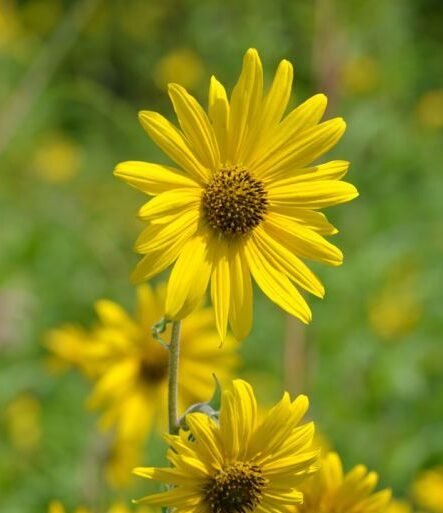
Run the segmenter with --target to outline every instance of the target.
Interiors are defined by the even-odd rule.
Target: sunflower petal
[[[267,233],[293,253],[299,257],[322,262],[332,265],[341,265],[343,261],[343,254],[337,247],[330,243],[320,235],[307,227],[274,212],[269,212],[264,225]]]
[[[348,161],[340,160],[334,160],[316,166],[312,168],[304,168],[303,172],[297,173],[293,180],[297,184],[304,181],[327,180],[339,180],[345,176],[349,168],[350,164]]]
[[[141,207],[138,213],[138,217],[143,220],[149,220],[154,217],[159,217],[166,215],[179,209],[185,209],[194,208],[197,212],[199,209],[199,204],[201,201],[201,190],[196,188],[192,189],[176,189],[161,193]]]
[[[284,273],[299,286],[316,296],[322,298],[325,292],[323,285],[314,274],[302,261],[277,241],[270,236],[263,228],[259,227],[253,233],[254,240],[257,246],[275,267]]]
[[[177,84],[169,84],[168,91],[181,127],[191,147],[194,151],[200,161],[205,167],[215,171],[219,168],[220,160],[219,150],[213,129],[205,112],[198,102],[181,86]]]
[[[319,450],[308,452],[306,452],[294,455],[287,456],[267,463],[264,469],[264,475],[268,477],[277,474],[281,474],[286,475],[290,473],[296,473],[305,470],[306,467],[316,463],[319,456]]]
[[[274,132],[286,109],[291,94],[293,75],[293,68],[291,63],[286,60],[282,60],[279,65],[271,87],[264,100],[263,107],[259,121],[254,124],[248,136],[243,157],[246,166],[255,159],[255,156],[261,152],[263,146],[262,141],[265,136],[267,137]]]
[[[211,463],[212,467],[218,470],[223,466],[223,457],[220,450],[220,443],[217,431],[214,426],[214,422],[205,414],[199,413],[194,413],[186,416],[186,422],[196,441],[196,451],[202,453],[202,456],[206,461]]]
[[[289,220],[305,226],[313,230],[322,235],[333,235],[339,232],[337,228],[332,225],[324,214],[320,212],[290,205],[273,205],[270,207],[271,211]]]
[[[288,205],[313,209],[319,209],[350,201],[359,195],[357,189],[351,183],[340,181],[319,180],[321,181],[308,181],[295,184],[285,185],[274,184],[268,191],[268,197],[271,207],[275,205]]]
[[[237,431],[239,439],[239,458],[243,458],[246,455],[250,439],[255,429],[257,420],[257,406],[256,401],[252,387],[245,381],[238,379],[233,381],[233,401],[234,407],[237,413]]]
[[[270,137],[261,150],[251,162],[250,166],[255,168],[260,166],[267,158],[269,151],[273,153],[281,152],[292,141],[294,141],[301,132],[318,124],[322,117],[326,108],[327,102],[326,96],[322,94],[317,94],[307,100],[298,106],[290,113],[283,120],[275,131],[274,135]]]
[[[140,111],[139,116],[141,124],[151,138],[168,156],[191,175],[193,179],[200,183],[206,183],[210,177],[210,171],[196,158],[181,134],[174,125],[158,113],[150,111]]]
[[[137,264],[131,275],[131,282],[137,284],[149,279],[153,276],[159,273],[171,265],[179,256],[183,247],[189,239],[189,233],[186,231],[176,235],[170,244],[163,246],[161,250],[154,251],[145,255]]]
[[[244,56],[243,67],[238,81],[234,88],[231,96],[228,138],[228,150],[227,159],[233,163],[241,161],[240,155],[243,150],[243,143],[247,134],[249,127],[252,127],[258,115],[262,100],[263,84],[263,74],[262,65],[258,53],[255,49],[249,49]]]
[[[373,494],[360,503],[361,511],[365,511],[367,513],[376,513],[385,509],[392,497],[392,493],[390,489],[386,489]]]
[[[229,112],[230,107],[227,97],[226,91],[222,84],[212,75],[210,83],[208,106],[208,114],[213,126],[214,131],[218,142],[221,162],[226,162],[228,138]]]
[[[292,490],[285,493],[281,490],[277,490],[273,491],[268,489],[263,494],[263,501],[268,502],[274,506],[279,507],[291,505],[296,504],[303,504],[303,493],[296,490]]]
[[[114,171],[114,175],[136,188],[149,195],[156,195],[174,188],[194,188],[199,186],[192,178],[186,176],[176,169],[171,167],[151,163],[136,161],[127,161],[118,164]]]
[[[141,467],[140,467],[138,467],[133,469],[133,474],[144,478],[162,482],[174,485],[190,485],[195,484],[196,476],[185,475],[176,469],[170,468]]]
[[[291,170],[303,167],[320,157],[336,144],[345,131],[346,125],[342,118],[335,118],[302,131],[295,137],[288,140],[282,147],[272,146],[269,152],[260,164],[254,165],[254,171],[261,179],[266,180],[280,176],[290,175]]]
[[[116,303],[112,301],[106,299],[102,299],[95,302],[94,307],[98,317],[101,323],[110,327],[123,327],[134,326],[134,322],[129,315],[126,310]]]
[[[149,224],[141,233],[137,239],[134,246],[135,251],[142,254],[149,253],[157,251],[166,250],[168,246],[173,245],[180,240],[184,241],[190,238],[198,229],[199,216],[197,212],[191,209],[176,215],[169,223],[161,224]]]
[[[196,493],[194,489],[177,487],[168,491],[150,495],[134,501],[137,504],[148,504],[152,506],[165,506],[180,507],[180,508],[192,505],[196,503]]]
[[[287,312],[296,317],[306,324],[310,322],[312,317],[309,307],[304,299],[285,274],[273,267],[263,255],[252,239],[249,239],[245,246],[247,260],[253,276],[258,285],[267,296],[280,307]]]
[[[218,251],[214,252],[216,255],[216,260],[214,263],[211,278],[211,298],[215,314],[215,319],[218,332],[222,341],[226,338],[228,317],[230,301],[230,271],[228,255],[228,250],[225,244],[220,244]]]
[[[219,422],[220,426],[220,436],[223,448],[224,458],[230,461],[235,461],[237,458],[239,453],[241,442],[239,439],[238,433],[237,412],[236,412],[234,396],[231,390],[224,390],[222,393],[222,406],[221,406]]]
[[[184,317],[192,311],[198,304],[201,300],[206,290],[212,268],[212,263],[209,257],[208,244],[207,238],[201,234],[197,234],[188,241],[181,251],[176,263],[173,268],[168,282],[166,302],[166,317],[173,319],[179,319]]]
[[[243,340],[249,334],[252,324],[252,305],[253,299],[252,286],[250,272],[248,268],[243,249],[240,247],[231,249],[230,266],[230,274],[233,285],[231,288],[230,308],[229,315],[229,320],[233,333],[237,340]]]
[[[266,446],[267,450],[263,455],[263,459],[268,459],[270,454],[276,451],[280,445],[281,440],[286,438],[286,435],[293,429],[294,425],[291,418],[291,401],[288,393],[286,392],[278,403],[268,412],[252,435],[250,442],[248,455],[251,457],[262,452],[261,447]]]

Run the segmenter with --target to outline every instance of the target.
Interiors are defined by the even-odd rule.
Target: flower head
[[[41,425],[42,407],[37,397],[28,392],[22,392],[15,397],[7,406],[3,411],[3,415],[5,422],[6,433],[9,438],[12,445],[15,449],[23,454],[30,454],[38,448],[41,438],[42,432]]]
[[[226,335],[228,320],[236,337],[241,340],[249,333],[252,321],[252,296],[251,275],[265,294],[280,307],[305,322],[310,322],[311,312],[298,287],[322,298],[325,288],[301,259],[315,260],[334,265],[342,264],[342,252],[323,237],[337,232],[319,209],[354,199],[358,193],[353,186],[339,180],[346,174],[349,162],[339,160],[317,165],[312,163],[334,146],[346,129],[341,117],[320,123],[326,107],[326,96],[319,94],[310,98],[283,118],[291,94],[293,71],[291,64],[285,60],[280,63],[269,91],[264,95],[262,65],[256,50],[250,49],[245,54],[242,72],[229,100],[224,87],[213,77],[209,89],[208,114],[181,85],[169,84],[169,92],[180,126],[180,130],[156,112],[142,111],[139,119],[152,140],[177,164],[178,168],[151,163],[130,161],[118,164],[115,175],[154,198],[140,209],[139,217],[148,223],[135,244],[136,251],[144,255],[131,276],[135,282],[146,280],[174,264],[167,288],[166,315],[173,320],[183,318],[198,305],[210,282],[211,295],[218,330],[222,340]]]
[[[414,482],[412,488],[412,495],[417,505],[425,510],[437,513],[443,513],[443,467],[439,466],[425,471],[420,474]]]
[[[136,314],[132,316],[116,303],[108,300],[100,300],[95,304],[99,322],[89,331],[68,327],[65,332],[64,328],[48,333],[47,345],[60,358],[77,366],[94,381],[94,389],[89,400],[90,407],[104,410],[101,420],[102,428],[117,427],[117,439],[143,440],[150,429],[156,413],[166,404],[167,384],[168,350],[152,337],[152,326],[164,314],[164,286],[154,289],[146,285],[138,287]],[[210,397],[214,385],[212,372],[222,380],[228,377],[237,360],[232,339],[228,339],[224,346],[220,347],[219,340],[214,328],[214,322],[212,310],[199,308],[182,325],[180,372],[180,405],[183,410],[193,403]],[[162,335],[168,341],[169,329]]]
[[[137,475],[174,485],[169,491],[152,495],[140,500],[146,504],[175,507],[177,511],[217,513],[239,513],[277,511],[283,505],[299,504],[304,497],[299,488],[300,483],[315,470],[318,452],[312,449],[313,423],[299,425],[308,407],[308,399],[302,395],[292,401],[287,393],[264,417],[260,423],[257,419],[257,406],[253,391],[249,384],[241,380],[234,380],[232,390],[223,391],[219,423],[202,413],[192,413],[185,416],[189,431],[181,430],[178,436],[166,435],[170,447],[168,458],[174,468],[138,468],[134,471]]]
[[[335,453],[328,453],[322,460],[319,472],[303,484],[302,489],[304,496],[304,501],[302,505],[297,506],[298,513],[381,513],[387,506],[391,496],[390,489],[372,493],[377,484],[378,478],[376,472],[368,472],[365,466],[359,464],[348,473],[344,474],[339,456]]]
[[[401,499],[392,499],[386,508],[384,513],[413,513],[413,509],[411,503],[405,500]]]

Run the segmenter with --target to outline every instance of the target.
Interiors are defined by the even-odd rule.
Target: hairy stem
[[[178,408],[177,404],[178,400],[178,374],[179,364],[180,342],[181,321],[173,321],[171,337],[169,347],[169,359],[168,382],[168,415],[169,433],[173,434],[177,434],[179,429],[178,422]]]

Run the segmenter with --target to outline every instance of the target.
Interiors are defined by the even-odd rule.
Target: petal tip
[[[328,97],[323,93],[316,93],[312,98],[320,105],[324,106],[324,110],[326,108],[328,101]]]
[[[258,52],[256,48],[250,47],[250,49],[249,47],[245,53],[245,56],[249,56],[250,57],[255,56],[253,57],[258,57]]]
[[[292,405],[297,407],[297,412],[299,408],[305,412],[308,410],[310,402],[308,396],[304,394],[301,394],[296,397],[292,403]]]
[[[122,175],[122,163],[120,163],[116,165],[113,170],[113,175],[117,177],[121,177]]]
[[[346,121],[341,117],[337,117],[339,118],[336,118],[337,127],[339,128],[342,133],[346,130],[347,126],[347,125]]]
[[[174,82],[172,82],[167,84],[167,89],[169,94],[179,92],[185,89],[179,84]]]
[[[142,125],[146,123],[149,123],[153,118],[159,114],[153,111],[143,110],[138,112],[138,117],[139,121]]]

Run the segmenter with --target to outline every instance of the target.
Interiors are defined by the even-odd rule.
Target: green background
[[[327,288],[325,300],[310,299],[315,320],[305,330],[257,293],[253,334],[241,346],[244,364],[239,373],[257,385],[257,395],[265,402],[278,399],[284,388],[310,394],[312,414],[325,438],[341,453],[347,469],[360,462],[379,472],[383,486],[392,486],[397,496],[406,496],[418,470],[443,462],[443,346],[442,342],[443,158],[443,4],[437,0],[199,1],[195,0],[153,1],[40,0],[17,2],[0,0],[0,509],[12,513],[43,513],[50,499],[59,498],[71,507],[83,503],[98,507],[119,494],[105,488],[98,473],[96,419],[83,408],[89,385],[74,372],[59,376],[48,374],[41,340],[45,330],[68,321],[87,325],[93,321],[92,303],[105,296],[132,308],[134,293],[127,276],[137,260],[131,246],[142,225],[134,217],[144,197],[112,177],[113,166],[121,160],[166,161],[137,124],[138,109],[157,110],[171,118],[173,114],[161,82],[166,78],[188,81],[191,90],[205,105],[209,78],[213,74],[231,89],[238,75],[244,50],[253,46],[260,51],[268,84],[279,60],[287,57],[296,67],[293,105],[320,91],[329,95],[328,117],[343,116],[349,125],[345,136],[330,156],[352,161],[348,179],[360,190],[360,197],[350,204],[331,209],[328,215],[341,231],[333,240],[346,254],[341,268],[314,266]],[[12,443],[10,406],[26,393],[37,400],[40,437],[31,450]],[[162,448],[157,440],[151,447],[145,463],[159,461]],[[177,54],[185,57],[184,71],[169,62]],[[123,496],[135,497],[147,488],[145,484]]]

